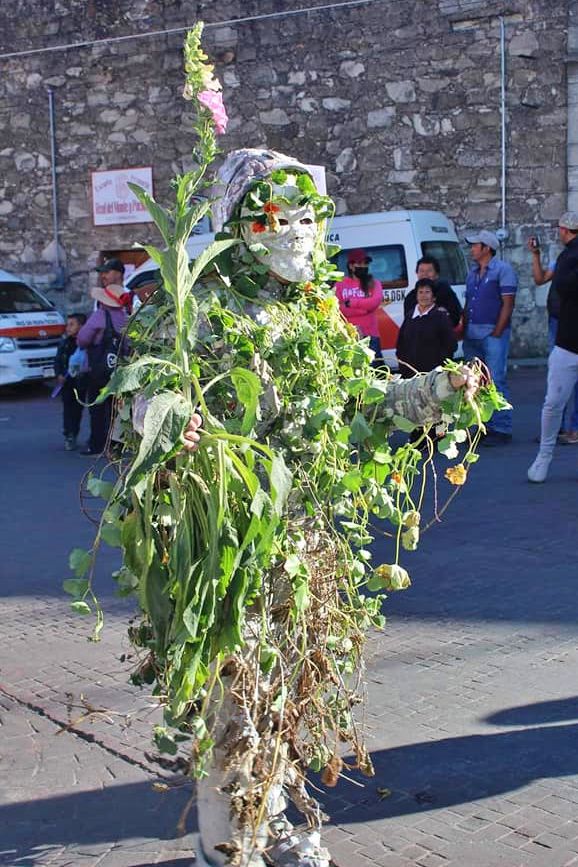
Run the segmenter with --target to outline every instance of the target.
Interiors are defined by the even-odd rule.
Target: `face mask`
[[[369,269],[368,265],[357,265],[354,269],[354,273],[362,276],[367,274],[369,270]]]
[[[315,220],[315,213],[312,206],[307,205],[300,207],[277,201],[275,215],[275,230],[268,224],[264,227],[257,223],[246,222],[241,224],[241,236],[247,247],[258,244],[267,249],[252,251],[259,262],[267,266],[272,275],[286,282],[303,282],[313,279],[314,274],[313,263],[313,256],[319,228]],[[251,216],[254,212],[242,207],[241,216]]]

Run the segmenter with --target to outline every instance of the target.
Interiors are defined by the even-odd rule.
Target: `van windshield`
[[[440,278],[448,282],[452,285],[466,284],[467,267],[466,261],[462,250],[458,242],[435,240],[432,241],[423,241],[421,245],[423,255],[433,256],[439,261],[440,267]]]
[[[14,281],[15,282],[0,282],[0,314],[37,312],[55,309],[51,304],[40,296],[30,287],[23,283]]]
[[[369,269],[371,274],[381,282],[383,289],[406,288],[408,284],[407,264],[403,245],[383,245],[379,246],[364,246],[364,250],[372,260]],[[341,250],[336,259],[337,267],[346,275],[348,274],[347,265],[348,250]]]

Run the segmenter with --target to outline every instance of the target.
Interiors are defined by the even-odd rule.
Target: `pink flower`
[[[211,112],[217,134],[223,134],[226,130],[228,118],[223,102],[222,95],[220,92],[206,90],[199,93],[197,97],[199,102]]]

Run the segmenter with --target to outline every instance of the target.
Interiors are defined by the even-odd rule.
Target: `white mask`
[[[309,205],[297,206],[279,201],[275,203],[279,209],[274,214],[280,224],[275,232],[267,224],[266,231],[254,232],[251,222],[241,223],[241,236],[248,248],[257,243],[263,245],[268,251],[254,251],[255,259],[268,267],[271,274],[283,281],[296,283],[310,280],[314,277],[313,262],[313,253],[319,230],[313,207]],[[241,216],[251,216],[253,212],[243,206]]]

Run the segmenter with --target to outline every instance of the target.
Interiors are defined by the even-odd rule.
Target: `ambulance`
[[[466,261],[452,222],[442,212],[422,210],[397,210],[366,214],[335,217],[331,223],[327,235],[327,243],[341,248],[335,257],[336,264],[342,272],[347,273],[347,254],[349,250],[363,248],[371,258],[370,272],[381,282],[383,289],[383,305],[378,311],[378,322],[382,352],[386,365],[397,369],[395,350],[398,333],[404,317],[404,299],[415,285],[417,260],[426,255],[434,256],[440,264],[440,278],[451,285],[463,307],[467,269]],[[192,260],[214,239],[212,233],[191,236],[186,246]],[[128,289],[136,276],[148,270],[154,270],[158,267],[150,258],[138,268],[126,285]]]
[[[52,304],[38,292],[18,277],[0,269],[0,386],[15,383],[50,378],[54,376],[54,361],[58,345],[65,329],[65,320]]]
[[[404,299],[415,285],[417,261],[424,255],[434,256],[440,264],[440,279],[447,281],[453,288],[463,307],[467,267],[465,258],[452,222],[440,211],[400,210],[334,218],[327,234],[327,243],[337,245],[342,249],[335,258],[339,269],[347,274],[347,251],[362,248],[371,258],[370,273],[381,282],[383,289],[383,305],[378,311],[378,326],[383,357],[388,366],[396,368],[395,346],[404,315]]]

